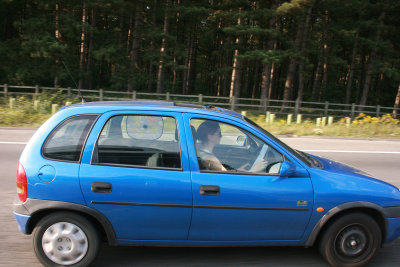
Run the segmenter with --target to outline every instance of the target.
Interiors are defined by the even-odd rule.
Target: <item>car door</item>
[[[193,194],[193,213],[190,231],[189,240],[208,241],[285,241],[289,244],[298,242],[301,238],[308,223],[313,208],[313,188],[309,177],[297,177],[283,178],[279,177],[280,164],[289,158],[263,140],[250,133],[250,128],[227,119],[205,116],[185,114],[186,131],[192,134],[192,138],[188,138],[188,146],[192,172]],[[216,154],[212,156],[205,156],[212,159],[218,158],[219,163],[204,163],[201,154],[204,131],[202,125],[207,121],[212,121],[219,124],[218,128],[220,139],[215,146]],[[256,159],[264,161],[263,170],[254,168]],[[208,170],[207,166],[219,164],[220,162],[223,167]],[[215,130],[204,130],[210,139],[215,140],[211,135]],[[262,150],[264,151],[261,159],[259,155]],[[236,156],[241,155],[241,162]],[[248,150],[247,155],[242,150]]]
[[[192,210],[192,196],[189,166],[187,160],[186,140],[182,123],[182,114],[173,112],[144,112],[110,112],[103,115],[95,125],[86,145],[80,170],[80,183],[87,205],[103,213],[112,224],[118,240],[122,243],[128,243],[133,240],[183,240],[187,239]]]

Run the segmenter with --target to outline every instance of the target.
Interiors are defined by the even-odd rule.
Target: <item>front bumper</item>
[[[388,218],[386,219],[387,229],[387,233],[385,243],[391,243],[396,240],[400,238],[400,218]]]

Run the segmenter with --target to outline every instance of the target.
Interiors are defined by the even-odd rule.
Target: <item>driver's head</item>
[[[220,138],[221,136],[221,130],[219,125],[220,124],[214,121],[206,120],[208,121],[205,121],[198,127],[197,132],[197,138],[203,143],[207,143],[212,135],[219,135]]]

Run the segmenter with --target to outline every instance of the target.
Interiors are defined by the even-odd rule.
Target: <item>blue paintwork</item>
[[[323,164],[323,168],[311,167],[289,151],[282,145],[244,120],[240,114],[219,108],[214,110],[175,106],[173,103],[159,102],[105,102],[97,103],[76,104],[63,108],[51,118],[35,133],[22,154],[20,160],[25,169],[28,179],[28,197],[33,198],[78,203],[102,212],[112,224],[119,244],[170,245],[305,245],[312,232],[323,216],[336,207],[351,202],[362,202],[371,203],[381,208],[400,206],[400,192],[396,187],[376,179],[367,176],[361,172],[345,165],[316,157]],[[161,114],[175,117],[178,124],[182,161],[182,170],[168,170],[114,166],[104,166],[91,164],[91,159],[97,138],[106,120],[115,114]],[[200,172],[189,122],[191,117],[212,119],[235,125],[254,134],[283,154],[288,162],[283,164],[289,177],[265,175],[208,173]],[[66,118],[79,114],[96,114],[100,116],[89,135],[80,163],[74,163],[50,160],[43,158],[40,151],[43,143],[52,130]],[[387,232],[384,242],[390,242],[400,236],[400,218],[385,218]],[[91,193],[91,182],[111,182],[113,187],[112,193]],[[204,196],[199,194],[201,185],[217,185],[221,188],[219,196]],[[30,219],[29,215],[15,214],[21,231],[27,234],[26,225]],[[96,204],[92,201],[112,202],[115,204]],[[325,212],[316,212],[316,207],[323,207]],[[130,205],[133,203],[146,205]]]
[[[163,170],[129,167],[90,165],[92,151],[98,135],[107,119],[120,112],[108,112],[96,123],[88,140],[81,166],[80,177],[82,189],[87,205],[101,212],[108,217],[113,225],[118,238],[149,240],[187,239],[192,211],[192,196],[189,165],[187,163],[187,154],[183,152],[183,170]],[[189,207],[164,207],[123,205],[93,204],[92,201],[107,201],[129,203],[184,205]],[[92,182],[105,182],[112,183],[112,193],[95,193],[90,191]],[[178,125],[182,125],[182,114],[172,112],[164,112],[161,114],[174,117],[177,121]],[[186,137],[181,135],[181,150],[186,152]],[[149,115],[160,115],[160,112],[144,112]],[[138,114],[134,112],[124,112],[124,114]],[[182,126],[178,132],[184,132]]]
[[[27,224],[31,216],[23,215],[24,214],[19,214],[15,212],[13,212],[15,217],[18,224],[19,231],[20,231],[25,234],[28,234]]]

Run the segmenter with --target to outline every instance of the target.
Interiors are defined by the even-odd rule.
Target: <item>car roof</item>
[[[186,103],[177,102],[159,101],[100,101],[96,102],[91,102],[79,103],[66,106],[61,108],[60,110],[75,108],[82,109],[95,109],[98,111],[105,112],[115,110],[137,110],[143,108],[147,110],[168,111],[175,111],[193,113],[200,113],[213,115],[220,114],[231,116],[241,119],[243,119],[243,115],[234,111],[218,107]]]

